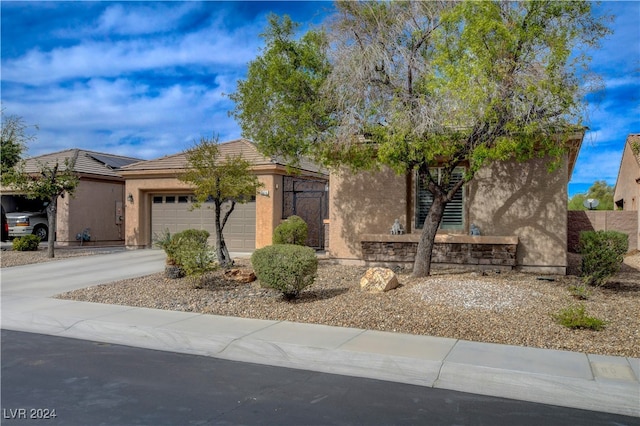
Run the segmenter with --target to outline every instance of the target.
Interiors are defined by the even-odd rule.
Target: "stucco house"
[[[638,222],[640,225],[640,134],[629,134],[625,142],[619,170],[615,186],[614,195],[614,209],[625,211],[638,211]],[[640,235],[638,235],[638,239],[637,249],[640,250]]]
[[[260,154],[252,142],[244,138],[219,144],[220,161],[224,161],[226,157],[240,155],[252,164],[252,171],[263,185],[253,200],[244,204],[237,203],[224,229],[224,236],[228,249],[233,252],[248,252],[271,244],[274,229],[284,219],[293,214],[300,216],[307,222],[309,229],[308,245],[321,250],[324,246],[324,233],[323,222],[327,217],[327,207],[328,176],[325,171],[310,162],[302,161],[299,168],[293,171],[288,169],[286,164],[276,158],[269,158]],[[167,230],[172,234],[187,229],[207,229],[211,234],[210,243],[215,245],[214,212],[205,204],[199,209],[194,209],[192,203],[193,192],[189,185],[179,180],[178,176],[186,170],[187,164],[186,154],[182,152],[153,160],[139,162],[122,168],[118,172],[125,180],[126,201],[125,206],[126,246],[130,248],[147,248],[153,246],[153,241]]]
[[[56,161],[63,167],[66,159],[75,159],[74,171],[79,175],[79,183],[73,197],[65,196],[58,200],[56,243],[62,246],[81,245],[101,245],[124,244],[124,180],[117,172],[122,167],[139,161],[141,159],[79,149],[71,149],[29,158],[25,162],[25,171],[29,173],[37,173],[40,164],[54,165]],[[11,188],[2,188],[2,204],[7,212],[23,211],[25,204],[34,204]]]
[[[573,133],[567,143],[567,153],[560,167],[552,172],[548,172],[548,161],[538,158],[522,163],[511,161],[495,163],[480,170],[469,184],[465,185],[448,207],[438,235],[433,259],[434,263],[463,264],[487,268],[514,269],[539,273],[565,274],[567,266],[567,211],[568,185],[584,135],[584,131]],[[351,173],[346,171],[330,174],[329,219],[326,224],[328,228],[328,255],[343,262],[362,264],[409,264],[413,262],[423,222],[430,205],[430,194],[423,188],[417,175],[399,176],[389,170],[378,172]],[[391,228],[397,218],[407,232],[402,235],[391,235]],[[480,235],[469,235],[473,224],[480,231]]]

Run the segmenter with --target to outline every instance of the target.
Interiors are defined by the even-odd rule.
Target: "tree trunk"
[[[229,217],[235,206],[235,202],[231,200],[231,207],[225,214],[224,218],[222,218],[222,206],[223,202],[215,201],[215,217],[216,239],[216,250],[218,262],[223,268],[231,265],[232,261],[223,236],[223,229]]]
[[[57,210],[57,205],[58,197],[56,196],[51,198],[46,208],[48,224],[48,236],[47,243],[48,241],[47,254],[47,258],[54,258],[54,247],[56,230]]]
[[[413,277],[425,277],[430,275],[431,262],[435,239],[447,203],[443,195],[434,195],[434,199],[426,218],[423,226],[423,230],[418,244],[416,256],[414,263]]]
[[[406,190],[405,195],[405,199],[407,200],[405,214],[405,233],[410,234],[413,232],[412,227],[413,214],[414,210],[414,206],[412,201],[413,197],[413,169],[409,169],[405,174],[405,186]]]

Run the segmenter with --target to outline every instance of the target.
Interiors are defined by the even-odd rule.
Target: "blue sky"
[[[234,104],[224,95],[234,91],[237,80],[245,76],[247,63],[259,55],[261,44],[260,33],[264,30],[268,13],[288,14],[306,25],[318,24],[333,5],[329,2],[52,2],[13,2],[0,1],[1,20],[1,100],[6,113],[22,116],[26,123],[38,125],[37,140],[29,146],[28,155],[37,155],[74,147],[150,159],[182,151],[202,136],[219,135],[221,142],[242,136],[240,128],[228,114]],[[616,16],[613,34],[603,41],[602,49],[592,52],[591,68],[605,79],[606,89],[593,98],[599,102],[590,104],[587,122],[589,128],[569,188],[570,194],[586,191],[595,180],[606,180],[610,185],[615,183],[624,142],[629,133],[640,133],[640,2],[605,2],[596,8],[597,13],[607,12]]]

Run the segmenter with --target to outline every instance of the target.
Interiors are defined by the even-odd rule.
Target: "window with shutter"
[[[440,229],[453,229],[460,230],[464,229],[464,186],[454,194],[453,200],[448,203],[445,209],[442,221],[440,225]],[[432,204],[433,200],[432,194],[427,189],[423,177],[418,175],[416,193],[416,207],[415,211],[416,215],[415,220],[417,230],[422,228],[426,217]],[[450,184],[453,185],[463,179],[464,170],[461,168],[456,168],[453,173]],[[433,177],[440,183],[442,169],[437,168],[431,171]]]

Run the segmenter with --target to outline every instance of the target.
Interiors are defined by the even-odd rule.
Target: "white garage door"
[[[151,197],[152,203],[151,216],[152,236],[161,236],[166,229],[172,234],[188,229],[204,229],[210,232],[210,244],[215,246],[215,229],[214,225],[215,215],[213,203],[203,203],[200,209],[192,209],[192,196],[180,194],[161,195],[157,194]],[[253,201],[245,204],[237,203],[223,231],[224,239],[229,251],[249,252],[255,250],[256,226],[256,205]]]

